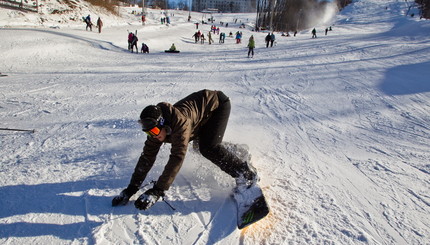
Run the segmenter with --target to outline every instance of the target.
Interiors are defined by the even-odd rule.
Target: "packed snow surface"
[[[149,10],[146,26],[139,22],[141,16],[132,14],[130,8],[123,8],[119,18],[89,7],[74,15],[80,17],[91,14],[94,23],[99,15],[105,24],[101,33],[86,30],[82,21],[73,21],[66,15],[43,15],[43,23],[36,14],[0,8],[0,128],[35,129],[35,133],[0,130],[0,244],[398,244],[430,244],[430,22],[406,14],[408,2],[401,0],[357,0],[339,13],[329,23],[316,26],[318,38],[312,40],[310,30],[299,32],[296,37],[286,37],[276,32],[276,46],[265,48],[265,34],[251,31],[256,14],[214,14],[215,24],[228,35],[224,44],[218,44],[218,35],[213,35],[215,43],[195,44],[192,37],[196,29],[195,22],[208,17],[191,11],[192,21],[187,23],[188,12],[169,10],[170,26],[160,24],[161,10]],[[111,207],[111,199],[127,186],[146,137],[136,122],[141,111],[147,105],[164,101],[173,103],[193,92],[203,89],[221,90],[232,99],[232,111],[224,141],[248,146],[271,211],[268,217],[244,230],[237,230],[235,204],[231,197],[234,180],[190,147],[183,166],[173,185],[166,193],[168,201],[176,210],[160,201],[147,211],[139,211],[132,205],[138,194],[124,207]],[[157,179],[170,155],[170,145],[164,145],[145,183]],[[130,53],[127,49],[127,33],[136,31],[140,42],[148,43],[150,54]],[[255,58],[247,58],[247,40],[253,34],[256,40]],[[239,44],[228,34],[243,31],[243,42]],[[173,42],[179,50],[179,54],[163,53]],[[199,27],[206,35],[210,28],[208,23]],[[325,36],[324,29],[330,26],[334,29]],[[229,27],[220,26],[219,21],[229,23]],[[244,22],[246,29],[238,28]]]

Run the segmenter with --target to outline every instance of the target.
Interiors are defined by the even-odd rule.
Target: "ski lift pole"
[[[0,128],[0,130],[7,131],[13,131],[28,132],[35,133],[35,130],[33,129],[29,130],[31,129],[23,129],[7,128]]]

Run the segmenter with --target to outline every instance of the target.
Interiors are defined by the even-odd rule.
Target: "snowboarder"
[[[134,204],[136,208],[145,210],[153,206],[159,199],[164,197],[166,192],[171,186],[183,163],[187,151],[188,143],[194,140],[194,144],[198,145],[200,153],[236,180],[238,188],[251,188],[257,184],[258,177],[254,168],[246,161],[241,159],[223,145],[222,141],[229,117],[231,108],[230,99],[221,91],[202,90],[191,94],[173,105],[162,101],[156,105],[150,105],[144,108],[140,115],[140,122],[142,129],[147,135],[143,150],[132,175],[128,187],[112,200],[112,206],[125,205],[129,200],[139,189],[153,165],[161,146],[165,143],[172,143],[169,159],[161,175],[153,186],[138,197]]]
[[[252,55],[251,57],[255,56],[254,55],[255,41],[253,35],[251,35],[250,39],[249,37],[248,49],[249,47],[248,54],[248,59],[250,56],[251,53]]]
[[[173,42],[169,50],[170,51],[176,51],[176,48]]]
[[[97,23],[97,27],[100,34],[101,32],[101,28],[102,30],[103,23],[100,17],[98,17]]]
[[[176,49],[175,45],[174,44],[173,42],[169,50],[165,50],[166,53],[179,53],[180,51]]]

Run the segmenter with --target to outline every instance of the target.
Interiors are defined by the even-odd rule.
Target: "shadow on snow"
[[[236,228],[236,217],[225,213],[235,214],[235,208],[233,200],[228,197],[224,203],[220,203],[220,199],[204,201],[196,199],[188,201],[176,200],[170,203],[178,209],[174,211],[162,202],[157,203],[150,211],[140,211],[134,208],[134,201],[130,201],[126,206],[118,207],[111,207],[112,196],[98,196],[88,193],[92,190],[107,188],[111,189],[122,188],[126,180],[118,179],[106,180],[88,179],[80,181],[57,183],[50,183],[34,185],[17,185],[0,187],[1,198],[0,203],[0,219],[16,216],[34,214],[39,216],[33,217],[29,216],[29,221],[23,221],[0,224],[0,238],[50,235],[69,240],[92,236],[92,230],[104,223],[89,220],[88,216],[97,216],[112,213],[116,215],[133,215],[137,212],[148,216],[172,215],[179,212],[181,216],[193,213],[206,212],[211,212],[211,219],[208,224],[202,224],[206,229],[210,229],[208,236],[209,241],[214,242],[221,240],[233,232]],[[64,222],[64,215],[75,216],[70,223]],[[51,219],[60,219],[60,223],[54,224]],[[214,208],[215,204],[221,204],[220,209]],[[75,222],[77,218],[84,221]],[[40,216],[40,214],[46,214],[46,216]],[[60,217],[55,217],[57,213]],[[36,221],[40,217],[41,221]]]
[[[388,69],[386,72],[385,77],[383,81],[379,86],[384,93],[388,95],[404,95],[421,93],[430,92],[430,83],[427,81],[430,76],[430,70],[428,69],[430,66],[430,62],[425,62],[414,64],[402,65]]]

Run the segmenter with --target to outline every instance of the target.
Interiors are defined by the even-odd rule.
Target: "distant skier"
[[[194,37],[195,41],[196,44],[199,40],[200,36],[201,35],[197,32],[194,32],[196,33],[191,37]]]
[[[248,57],[249,59],[251,53],[252,56],[251,57],[252,59],[254,55],[255,41],[253,35],[251,35],[250,39],[249,37],[248,48]]]
[[[91,32],[92,30],[92,25],[94,24],[92,24],[90,15],[88,15],[85,19],[86,24],[86,28],[87,32],[89,27]]]
[[[142,42],[141,53],[149,53],[149,48],[146,44]]]
[[[209,45],[210,44],[211,44],[215,41],[213,41],[211,32],[208,32],[208,36],[207,34],[208,38]]]
[[[98,17],[97,23],[97,27],[100,34],[102,29],[103,23],[100,17]]]
[[[131,33],[132,37],[131,38],[129,51],[130,50],[132,54],[135,46],[136,49],[136,53],[139,53],[138,46],[137,47],[138,38],[135,34]]]
[[[225,41],[225,34],[223,31],[220,35],[219,43],[224,43]]]
[[[312,38],[317,38],[316,31],[315,27],[312,31]]]
[[[158,153],[163,143],[171,143],[171,148],[169,158],[161,175],[153,186],[138,197],[134,204],[137,209],[145,210],[150,208],[161,198],[165,197],[165,192],[169,189],[183,164],[187,151],[188,143],[194,140],[194,144],[198,145],[200,153],[236,180],[237,188],[250,188],[257,184],[258,178],[257,173],[250,163],[240,159],[235,153],[227,149],[222,142],[231,110],[230,99],[221,91],[202,90],[191,94],[173,105],[165,102],[145,107],[141,113],[139,122],[147,136],[144,147],[130,180],[128,187],[112,200],[112,206],[125,205],[129,200],[140,188],[154,164]]]
[[[275,41],[275,36],[273,32],[272,33],[270,37],[270,45],[272,48]]]
[[[242,33],[238,31],[236,33],[236,44],[237,44],[241,43]]]
[[[128,48],[129,52],[131,49],[131,45],[133,40],[134,34],[131,32],[129,32],[128,37]]]
[[[268,48],[271,40],[271,36],[269,32],[265,38],[266,46],[266,48]]]

